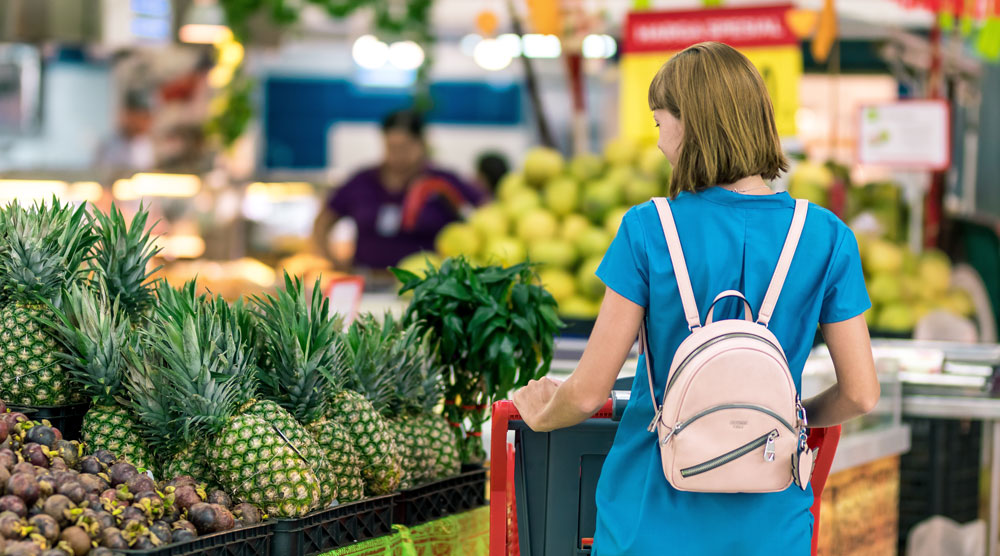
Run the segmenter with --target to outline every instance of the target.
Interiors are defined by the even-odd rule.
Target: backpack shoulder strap
[[[773,313],[785,281],[803,229],[808,209],[808,201],[797,198],[790,228],[769,286],[758,314],[758,323],[766,327]]]
[[[665,197],[659,197],[652,199],[657,209],[671,260],[682,304],[689,330],[693,330],[701,327],[700,317],[676,226],[669,203]]]

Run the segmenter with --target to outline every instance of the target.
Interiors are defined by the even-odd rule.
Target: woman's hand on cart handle
[[[540,432],[545,432],[541,418],[546,407],[550,402],[561,383],[548,377],[544,377],[539,380],[532,380],[524,387],[514,393],[512,400],[523,421],[533,430]]]

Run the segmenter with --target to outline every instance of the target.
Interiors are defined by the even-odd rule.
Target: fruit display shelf
[[[314,512],[298,519],[279,519],[274,528],[270,555],[275,556],[311,556],[326,553],[344,546],[391,534],[393,530],[393,514],[396,495],[385,495]]]
[[[63,406],[31,406],[9,405],[10,410],[25,414],[33,421],[48,421],[50,425],[62,432],[64,440],[81,440],[81,432],[84,416],[89,408],[88,403]]]
[[[468,511],[486,505],[487,470],[483,468],[470,466],[464,469],[463,473],[457,476],[434,482],[401,492],[395,501],[394,524],[412,527],[434,520]]]

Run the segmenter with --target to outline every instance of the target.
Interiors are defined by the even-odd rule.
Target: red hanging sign
[[[630,12],[625,21],[623,51],[627,53],[678,51],[700,42],[711,41],[721,42],[737,48],[744,47],[773,46],[798,44],[799,40],[789,25],[786,18],[791,6],[785,4],[776,6],[661,12]]]

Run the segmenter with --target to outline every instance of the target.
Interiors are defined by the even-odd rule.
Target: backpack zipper
[[[713,470],[734,460],[744,456],[763,446],[765,448],[764,461],[773,461],[775,452],[774,447],[774,441],[779,435],[777,428],[773,430],[746,444],[734,450],[700,464],[680,470],[682,477],[687,478],[694,476]]]
[[[701,345],[693,351],[684,359],[669,379],[664,392],[664,398],[688,363],[697,355],[709,347],[725,339],[742,337],[749,338],[765,343],[781,354],[787,368],[788,365],[787,359],[780,348],[768,340],[755,334],[735,332],[736,333],[727,333]]]

